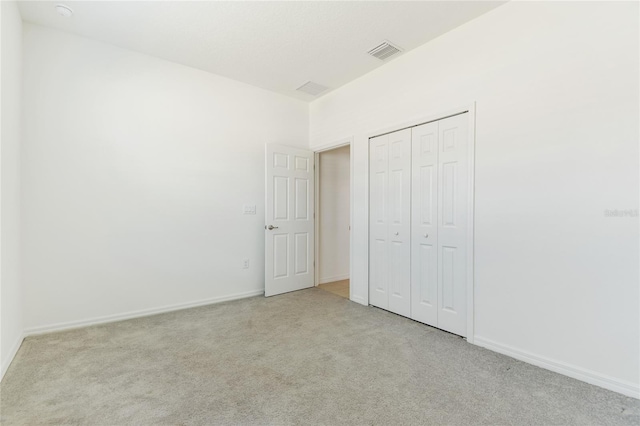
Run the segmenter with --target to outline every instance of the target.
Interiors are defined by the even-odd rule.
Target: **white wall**
[[[355,201],[353,207],[354,268],[351,272],[353,300],[367,303],[367,138],[378,130],[476,101],[475,308],[475,342],[526,360],[631,395],[638,396],[640,352],[638,217],[605,218],[605,209],[638,209],[639,197],[639,85],[638,2],[511,2],[405,55],[310,104],[312,148],[353,136]]]
[[[350,245],[349,231],[350,209],[350,146],[346,146],[319,153],[319,206],[316,217],[319,222],[319,264],[318,279],[319,283],[326,283],[349,278],[349,257]]]
[[[22,302],[22,291],[20,283],[20,158],[21,124],[22,54],[22,21],[15,2],[4,1],[0,2],[1,27],[1,44],[0,89],[1,93],[0,116],[1,127],[0,158],[0,379],[2,378],[22,342],[23,321]]]
[[[264,285],[264,143],[279,143],[302,147],[308,147],[308,104],[198,70],[43,27],[24,24],[24,113],[25,125],[22,172],[24,224],[23,241],[26,330],[31,332],[161,309],[165,307],[218,300],[263,292]],[[257,205],[257,215],[243,216],[243,204]],[[243,258],[250,258],[250,269],[241,269]]]

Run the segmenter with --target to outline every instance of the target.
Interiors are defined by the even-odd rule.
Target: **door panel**
[[[466,337],[467,251],[467,233],[469,177],[468,172],[469,167],[467,127],[467,115],[463,114],[438,121],[440,146],[438,157],[439,173],[438,197],[439,203],[438,216],[439,220],[438,233],[438,328]]]
[[[289,181],[288,177],[278,176],[274,176],[273,192],[273,220],[288,220],[288,191]]]
[[[388,246],[388,224],[387,220],[388,202],[388,134],[370,140],[370,244],[369,256],[370,304],[384,309],[388,308],[389,269]]]
[[[410,316],[411,310],[411,279],[410,275],[411,253],[411,221],[410,201],[411,195],[411,129],[404,129],[388,135],[390,148],[389,167],[390,182],[389,187],[389,206],[392,213],[392,219],[389,224],[388,232],[391,252],[390,273],[393,285],[393,291],[389,296],[389,310],[400,315]]]
[[[456,247],[443,246],[441,249],[441,266],[442,264],[441,273],[442,277],[441,284],[442,282],[441,288],[442,298],[441,309],[455,313],[457,304],[455,300],[455,272],[458,263],[456,260]]]
[[[410,129],[400,131],[370,139],[370,304],[406,316],[410,316],[410,160],[411,156],[410,145]]]
[[[295,265],[294,273],[297,275],[301,275],[308,274],[310,265],[309,248],[309,233],[295,233],[295,259],[294,263]]]
[[[288,235],[280,233],[273,233],[273,278],[286,278],[289,272],[288,263],[289,258],[288,253],[289,246],[288,241]]]
[[[441,226],[446,227],[456,227],[456,204],[458,200],[456,196],[457,186],[456,187],[457,167],[457,162],[448,162],[440,165],[442,179],[441,180],[441,199],[442,217]]]
[[[438,181],[438,122],[433,122],[412,128],[412,191],[411,272],[411,318],[438,327],[438,287],[437,212],[438,199],[437,195]]]
[[[314,174],[313,169],[314,159],[313,152],[280,145],[269,144],[266,148],[266,180],[265,269],[265,295],[269,296],[314,286],[314,222],[313,218],[314,204]]]
[[[421,278],[417,283],[419,287],[418,292],[418,296],[416,300],[419,306],[414,310],[418,311],[421,306],[431,309],[435,314],[437,303],[437,282],[432,277],[436,275],[437,271],[437,256],[435,248],[431,244],[425,243],[419,244],[418,261],[419,273]],[[422,319],[415,318],[421,321]],[[437,326],[437,323],[432,324]]]
[[[309,220],[309,180],[306,178],[295,178],[295,220]]]

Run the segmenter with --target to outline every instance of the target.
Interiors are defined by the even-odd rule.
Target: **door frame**
[[[468,232],[467,237],[467,245],[469,252],[467,259],[467,321],[466,340],[470,343],[474,343],[474,321],[475,255],[475,231],[474,227],[475,219],[475,153],[476,131],[476,103],[472,102],[464,105],[442,110],[436,113],[422,116],[406,121],[365,132],[367,147],[367,167],[366,191],[367,227],[367,266],[366,276],[367,288],[365,304],[369,305],[369,278],[370,258],[369,245],[370,199],[369,195],[370,187],[369,177],[370,139],[374,137],[413,127],[457,115],[467,113],[469,165],[468,164],[469,182],[467,201],[469,208],[469,213],[467,221]],[[350,160],[353,161],[353,154]]]
[[[314,279],[315,287],[319,286],[319,245],[320,241],[319,234],[319,217],[316,215],[319,214],[320,193],[319,189],[320,181],[320,175],[319,164],[321,153],[346,146],[350,146],[349,170],[350,176],[349,201],[350,205],[349,218],[349,279],[351,279],[353,268],[353,241],[352,234],[354,193],[353,189],[354,181],[353,171],[354,167],[353,142],[353,137],[347,137],[321,146],[312,148],[314,152],[315,176],[315,188],[314,231],[315,235],[314,266],[314,271],[315,275]],[[353,286],[349,285],[349,299],[352,299]]]

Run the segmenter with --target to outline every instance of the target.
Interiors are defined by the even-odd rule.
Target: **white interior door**
[[[439,142],[438,159],[438,238],[437,242],[438,252],[438,323],[437,327],[462,336],[466,336],[467,293],[467,257],[468,253],[467,240],[469,207],[468,203],[469,173],[467,114],[462,114],[438,121],[438,138]]]
[[[412,128],[412,198],[411,287],[411,318],[438,327],[438,209],[438,122],[432,122]]]
[[[411,309],[410,272],[410,236],[411,158],[411,132],[409,128],[400,131],[370,139],[370,299],[371,304],[405,316],[410,316]]]
[[[265,244],[265,297],[314,286],[314,164],[314,153],[310,151],[269,143],[266,147],[266,201]]]

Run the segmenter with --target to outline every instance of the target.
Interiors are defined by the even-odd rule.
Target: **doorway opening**
[[[350,202],[351,196],[351,158],[350,145],[349,144],[316,153],[316,214],[315,218],[316,228],[316,284],[318,288],[348,299],[350,298],[350,240],[351,228],[350,224],[351,210]]]

